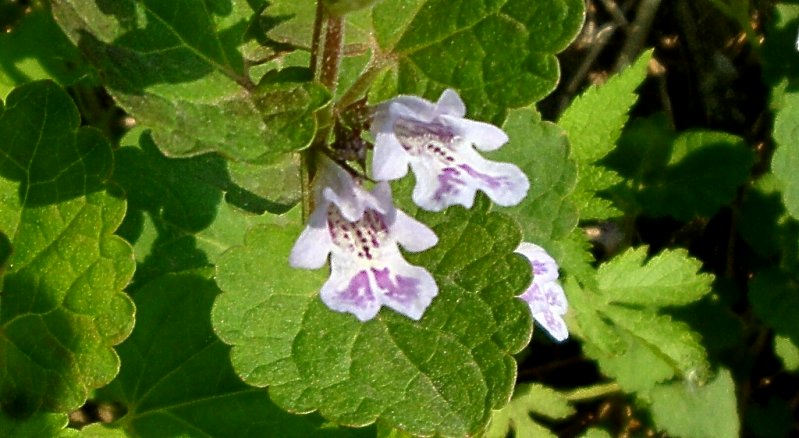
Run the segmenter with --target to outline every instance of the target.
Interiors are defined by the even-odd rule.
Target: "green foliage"
[[[275,403],[290,411],[305,412],[318,409],[325,417],[343,424],[362,425],[378,420],[415,434],[461,435],[478,430],[487,422],[492,409],[499,409],[512,392],[516,365],[509,353],[517,352],[530,339],[530,317],[526,304],[515,298],[530,281],[529,265],[512,253],[519,241],[519,230],[506,216],[486,212],[487,202],[481,201],[470,212],[456,207],[446,215],[420,214],[441,239],[435,248],[408,258],[432,271],[439,285],[439,294],[418,324],[385,308],[375,319],[361,324],[353,316],[329,311],[317,297],[327,272],[302,273],[290,268],[285,260],[299,230],[297,224],[256,228],[248,234],[245,245],[227,252],[219,263],[217,280],[223,292],[213,307],[214,328],[222,340],[233,345],[232,360],[237,373],[250,385],[267,386]]]
[[[568,285],[569,297],[587,354],[597,359],[603,372],[615,378],[626,391],[636,392],[644,390],[674,375],[695,376],[701,381],[708,372],[707,354],[694,331],[686,324],[675,320],[663,311],[663,307],[683,305],[698,300],[710,291],[712,276],[698,273],[700,263],[688,257],[686,251],[670,250],[646,260],[646,248],[628,250],[600,267],[597,276],[597,289],[583,289],[574,284]]]
[[[0,32],[0,99],[6,97],[14,87],[33,80],[52,79],[63,85],[68,85],[89,74],[89,70],[85,62],[81,59],[79,51],[74,47],[54,21],[45,2],[36,2],[28,7],[32,9],[20,17],[20,21],[12,26],[8,32]],[[5,17],[14,11],[2,11],[3,5],[0,1],[0,17]],[[12,3],[6,8],[24,10],[20,5],[16,5]]]
[[[633,122],[621,138],[618,149],[607,158],[608,164],[629,180],[616,190],[616,195],[634,203],[626,209],[656,217],[671,216],[682,221],[687,221],[696,216],[705,217],[713,215],[719,208],[732,200],[738,189],[748,178],[753,161],[753,155],[747,144],[739,137],[722,132],[694,130],[676,134],[664,125],[665,121],[661,116],[652,119]]]
[[[799,286],[794,278],[786,273],[775,269],[770,269],[758,273],[750,283],[750,299],[754,312],[780,335],[789,338],[794,345],[799,345],[799,321],[796,317],[795,309],[799,306]]]
[[[206,154],[189,158],[167,158],[157,149],[149,132],[136,128],[122,139],[122,147],[116,152],[117,166],[113,179],[128,192],[129,208],[119,233],[133,244],[139,266],[136,275],[137,283],[157,277],[167,272],[176,272],[209,266],[217,261],[220,254],[232,246],[241,244],[247,227],[260,223],[270,223],[275,219],[264,211],[282,211],[287,207],[258,196],[240,187],[233,181],[223,158],[216,154]],[[249,175],[243,175],[242,180],[254,180],[263,175],[260,168]]]
[[[799,5],[781,4],[775,7],[775,18],[769,32],[770,37],[764,47],[764,76],[772,87],[770,99],[775,115],[773,134],[777,147],[772,160],[772,171],[783,185],[783,199],[788,212],[795,218],[799,217],[799,179],[795,170],[799,164],[799,145],[796,134],[799,127],[799,94],[796,90],[799,67],[799,61],[793,56],[784,56],[795,51],[796,25],[799,16]]]
[[[693,438],[727,437],[732,438],[740,436],[740,424],[737,411],[734,383],[730,372],[722,368],[713,380],[702,386],[696,386],[694,382],[681,382],[659,385],[652,390],[652,414],[656,423],[674,436]]]
[[[610,202],[596,196],[596,193],[609,188],[619,182],[620,178],[612,171],[596,163],[614,149],[628,117],[627,113],[639,96],[634,92],[646,77],[648,63],[653,52],[649,51],[643,54],[631,66],[611,78],[603,85],[590,87],[568,107],[561,117],[558,123],[568,134],[571,146],[571,152],[578,166],[579,177],[575,191],[575,202],[580,210],[580,215],[584,220],[609,218],[620,213]]]
[[[22,420],[42,411],[63,412],[79,407],[86,399],[89,391],[110,382],[118,370],[119,360],[112,346],[122,341],[132,330],[134,305],[122,291],[133,274],[134,266],[130,245],[112,234],[122,220],[126,204],[115,188],[104,185],[112,166],[111,147],[99,132],[89,128],[80,128],[78,111],[66,93],[51,81],[28,83],[9,94],[6,108],[0,117],[0,138],[6,139],[0,146],[0,228],[8,238],[2,246],[6,266],[3,277],[0,313],[0,403],[3,415]],[[31,424],[19,426],[23,430],[49,430],[65,419],[60,415],[31,416]]]
[[[109,425],[96,424],[89,427],[90,436],[225,436],[236,430],[237,436],[254,436],[309,437],[334,432],[318,415],[296,416],[282,411],[270,401],[266,391],[245,385],[235,374],[228,358],[229,348],[214,336],[208,316],[213,302],[219,291],[208,274],[209,270],[176,274],[166,274],[151,281],[137,291],[134,298],[137,306],[137,326],[129,338],[117,348],[124,365],[116,379],[98,393],[98,399],[121,404],[127,412],[123,418]],[[357,436],[340,428],[335,436]]]
[[[504,408],[494,413],[490,426],[485,434],[485,438],[505,438],[510,430],[513,429],[515,438],[555,437],[546,427],[535,422],[531,414],[554,420],[564,419],[574,414],[575,410],[564,395],[552,389],[539,384],[524,384],[518,386],[513,398]]]
[[[434,100],[446,86],[457,88],[474,118],[499,122],[505,119],[507,108],[523,107],[540,99],[553,90],[559,78],[559,68],[554,54],[564,49],[575,36],[584,19],[584,3],[579,0],[559,0],[533,3],[522,0],[458,1],[436,0],[401,0],[380,2],[373,10],[373,20],[376,38],[382,49],[398,61],[385,76],[381,91],[373,96],[374,100],[383,100],[399,93],[420,95]]]
[[[316,130],[314,111],[326,103],[329,97],[325,89],[317,84],[277,75],[268,75],[257,85],[248,74],[247,63],[237,48],[249,37],[246,23],[254,11],[244,2],[210,2],[201,7],[193,0],[120,2],[107,6],[84,0],[69,0],[53,4],[54,15],[71,40],[97,69],[102,71],[110,92],[119,104],[142,124],[152,129],[155,142],[168,155],[193,155],[210,151],[217,151],[236,160],[270,162],[279,159],[284,153],[298,150],[308,146]]]

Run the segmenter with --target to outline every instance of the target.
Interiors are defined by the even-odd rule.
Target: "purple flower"
[[[485,192],[494,203],[503,206],[517,205],[526,195],[530,183],[526,176],[516,165],[485,160],[474,148],[484,151],[496,150],[508,141],[507,135],[499,128],[490,124],[463,118],[466,107],[453,89],[446,89],[436,104],[414,96],[399,96],[376,106],[372,129],[375,140],[372,171],[374,179],[383,181],[398,179],[405,175],[409,164],[415,175],[416,183],[412,197],[415,203],[424,209],[432,211],[440,211],[451,205],[458,204],[471,208],[477,189]]]
[[[530,307],[533,317],[555,340],[562,341],[568,338],[568,329],[561,316],[567,312],[568,304],[563,290],[557,280],[559,276],[557,263],[544,249],[532,243],[522,242],[515,252],[524,255],[530,263],[534,277],[531,285],[519,298],[527,302]]]
[[[420,319],[439,289],[430,273],[423,268],[411,265],[402,257],[397,244],[412,252],[422,251],[435,245],[438,239],[432,230],[394,207],[389,186],[386,182],[378,183],[372,192],[366,191],[345,171],[328,159],[322,158],[316,182],[315,208],[306,227],[293,247],[289,258],[290,266],[315,270],[324,266],[330,253],[331,275],[319,293],[324,303],[332,310],[353,313],[361,322],[373,319],[383,304],[415,320]]]

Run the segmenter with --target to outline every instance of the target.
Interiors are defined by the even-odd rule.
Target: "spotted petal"
[[[462,205],[470,209],[478,189],[484,192],[497,204],[503,206],[517,205],[525,196],[529,188],[529,179],[516,165],[490,161],[483,158],[474,148],[486,151],[495,150],[507,142],[508,136],[498,127],[482,122],[464,119],[465,108],[460,98],[454,90],[447,89],[436,104],[411,96],[400,96],[377,106],[374,115],[372,130],[375,137],[375,145],[372,170],[375,178],[379,180],[391,180],[404,176],[409,164],[417,179],[413,195],[414,202],[425,210],[440,211],[451,205]]]
[[[422,251],[436,244],[438,238],[429,228],[394,207],[388,182],[379,182],[371,193],[366,191],[347,173],[329,160],[322,163],[316,184],[326,183],[330,186],[317,186],[316,207],[307,226],[293,247],[290,257],[291,266],[311,269],[321,267],[330,253],[331,273],[320,293],[322,301],[333,310],[351,313],[363,322],[375,317],[383,304],[415,320],[419,320],[439,290],[432,276],[423,268],[411,265],[401,256],[398,243],[410,251]]]

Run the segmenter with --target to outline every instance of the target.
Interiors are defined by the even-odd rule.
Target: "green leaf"
[[[774,329],[777,334],[791,339],[793,343],[799,345],[799,319],[797,319],[795,310],[799,307],[790,307],[799,305],[799,286],[795,278],[775,268],[772,268],[758,273],[750,283],[748,296],[751,302],[752,308],[757,316]]]
[[[739,436],[740,421],[738,417],[734,383],[730,372],[722,368],[714,380],[703,386],[697,386],[690,382],[678,382],[656,386],[652,391],[652,413],[655,423],[672,435],[690,438],[723,438],[727,437],[732,438]]]
[[[652,50],[644,52],[631,66],[611,77],[606,83],[590,87],[573,101],[559,119],[558,125],[568,133],[574,159],[581,165],[593,163],[602,158],[614,149],[628,118],[628,113],[639,97],[635,91],[646,77],[648,63],[651,58]]]
[[[632,124],[621,138],[619,148],[608,160],[609,165],[629,179],[625,184],[626,190],[633,194],[636,206],[631,208],[636,215],[642,209],[644,214],[656,217],[670,216],[682,221],[689,221],[696,216],[709,217],[734,198],[739,187],[747,181],[753,161],[753,155],[748,145],[739,137],[722,132],[697,130],[684,132],[676,136],[666,125],[664,117],[656,116],[652,120]]]
[[[799,164],[799,143],[796,136],[799,131],[799,94],[796,90],[799,67],[799,61],[785,53],[795,53],[796,27],[799,17],[799,6],[794,4],[780,4],[775,6],[773,19],[767,33],[766,43],[763,48],[764,70],[765,80],[771,87],[770,105],[775,114],[773,136],[777,146],[771,161],[772,172],[783,184],[783,199],[788,212],[795,218],[799,218],[799,179],[795,170]]]
[[[329,100],[326,89],[318,84],[274,77],[267,78],[256,88],[239,48],[246,38],[247,23],[253,12],[247,2],[201,2],[194,0],[179,0],[164,2],[159,0],[119,1],[110,6],[84,0],[64,0],[53,3],[53,12],[58,22],[87,58],[101,71],[111,94],[124,109],[134,116],[139,124],[153,129],[154,139],[167,155],[180,156],[216,151],[237,160],[267,162],[278,160],[283,154],[307,147],[316,132],[316,122],[313,112]]]
[[[254,228],[247,236],[245,245],[228,251],[218,263],[217,281],[224,292],[216,301],[212,316],[215,330],[223,341],[233,346],[231,357],[236,372],[250,385],[268,386],[272,399],[283,408],[300,413],[318,409],[324,417],[342,424],[365,425],[377,420],[413,434],[465,435],[483,428],[493,410],[503,405],[511,395],[517,367],[510,353],[518,351],[530,340],[531,316],[526,304],[515,298],[530,282],[530,266],[513,253],[521,235],[512,220],[504,215],[486,212],[488,203],[482,196],[471,211],[452,207],[444,214],[420,214],[420,218],[433,228],[440,240],[437,246],[425,252],[408,256],[409,262],[426,267],[435,275],[440,291],[419,323],[384,308],[375,319],[361,324],[351,315],[330,311],[317,295],[328,274],[325,270],[306,272],[290,268],[286,259],[301,228],[298,224]]]
[[[799,347],[789,337],[776,335],[774,341],[775,354],[781,359],[786,370],[793,372],[799,371]]]
[[[220,342],[213,333],[209,317],[213,302],[219,291],[207,271],[190,273],[167,274],[150,282],[136,292],[134,299],[137,307],[137,325],[129,339],[117,348],[123,363],[119,376],[108,386],[98,391],[98,400],[121,404],[128,413],[115,423],[96,427],[94,434],[101,436],[99,429],[125,431],[118,436],[258,436],[303,437],[332,432],[318,415],[292,415],[281,410],[271,402],[266,391],[245,385],[235,374],[228,359],[230,348]],[[340,428],[338,436],[355,436]]]
[[[788,214],[784,205],[780,181],[772,174],[767,174],[756,180],[748,190],[741,206],[738,232],[746,242],[756,253],[765,258],[771,258],[783,254],[783,265],[795,266],[796,256],[799,252],[799,223]]]
[[[618,378],[627,391],[639,391],[671,375],[664,368],[664,364],[682,375],[697,375],[699,379],[703,379],[708,369],[707,354],[699,341],[699,336],[684,323],[676,321],[661,311],[661,307],[685,304],[699,299],[710,291],[713,276],[697,273],[701,265],[698,261],[691,259],[684,250],[667,250],[645,262],[646,248],[628,250],[601,266],[597,274],[597,288],[584,290],[570,283],[567,288],[574,316],[580,328],[580,336],[585,339],[587,353],[598,359],[603,372]],[[635,366],[647,362],[647,367]]]
[[[505,117],[507,108],[519,108],[537,101],[553,90],[559,78],[559,65],[554,55],[565,48],[575,37],[584,20],[584,2],[577,0],[561,0],[533,3],[523,0],[458,0],[399,0],[381,2],[373,8],[374,35],[382,49],[398,61],[382,78],[381,93],[370,97],[381,101],[399,93],[420,95],[435,100],[446,87],[453,87],[459,90],[473,118],[501,122]]]
[[[0,403],[5,414],[21,419],[39,411],[64,412],[80,407],[90,390],[108,383],[118,372],[119,360],[112,347],[126,338],[132,328],[134,307],[122,290],[131,278],[134,266],[130,245],[112,234],[122,220],[126,204],[115,191],[106,192],[103,183],[113,165],[110,145],[97,130],[79,127],[78,111],[66,93],[51,81],[29,83],[16,89],[9,95],[6,107],[0,118],[0,156],[0,230],[9,237],[13,251],[7,261],[0,306]]]
[[[88,67],[82,59],[78,50],[74,47],[54,21],[46,2],[35,2],[31,4],[11,6],[21,8],[26,7],[30,9],[11,30],[0,33],[0,94],[0,98],[4,98],[17,86],[35,80],[52,79],[63,85],[69,85],[90,73]]]
[[[75,429],[66,428],[68,421],[67,415],[63,414],[43,413],[21,420],[6,416],[5,411],[0,411],[0,430],[5,436],[26,438],[27,437],[47,437],[58,438],[75,437],[79,436],[79,432]]]
[[[697,300],[709,292],[712,275],[696,273],[703,267],[700,261],[689,257],[687,251],[679,249],[664,252],[647,260],[646,248],[638,248],[627,251],[600,267],[598,272],[599,288],[603,293],[604,299],[610,303],[622,303],[635,306],[655,306],[659,307],[683,305]]]
[[[488,159],[511,162],[519,166],[530,179],[530,187],[527,196],[519,205],[502,210],[515,218],[522,227],[525,241],[533,242],[545,248],[559,263],[561,268],[571,274],[580,276],[582,281],[593,276],[592,259],[581,231],[577,230],[578,212],[571,199],[576,177],[576,169],[574,161],[570,159],[565,134],[558,126],[548,122],[542,122],[539,115],[531,109],[510,110],[503,128],[510,138],[509,142],[496,152],[485,154]]]
[[[609,188],[621,181],[616,173],[596,163],[614,149],[628,117],[628,112],[639,96],[634,92],[646,77],[648,63],[652,54],[651,50],[641,55],[635,63],[600,86],[593,86],[576,98],[564,112],[558,123],[568,134],[573,156],[577,163],[579,176],[575,192],[576,201],[582,219],[603,219],[619,215],[619,211],[607,200],[596,197],[596,193]]]
[[[531,418],[531,414],[543,417],[552,420],[561,420],[567,418],[575,413],[575,409],[571,407],[567,398],[562,394],[548,387],[538,384],[524,384],[518,386],[511,402],[500,410],[494,412],[490,425],[485,435],[486,438],[505,438],[513,428],[515,438],[556,437],[551,431]]]
[[[253,225],[282,219],[264,211],[284,211],[286,206],[258,196],[244,189],[231,180],[226,160],[216,154],[206,154],[189,158],[167,158],[157,149],[148,130],[135,129],[120,141],[123,146],[117,152],[117,163],[114,179],[127,191],[129,205],[125,220],[119,231],[120,235],[133,244],[138,264],[136,282],[147,281],[166,273],[205,267],[216,262],[220,254],[231,247],[243,243],[245,230]],[[241,178],[251,182],[262,174],[262,166],[249,166],[250,174]]]

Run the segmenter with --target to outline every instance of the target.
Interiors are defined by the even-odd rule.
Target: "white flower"
[[[474,148],[484,151],[496,150],[508,141],[507,135],[499,128],[491,124],[465,119],[465,106],[456,92],[451,89],[446,89],[436,104],[414,96],[399,96],[376,106],[372,127],[375,143],[373,159],[373,177],[377,180],[394,180],[406,175],[409,164],[415,175],[416,183],[412,196],[415,203],[424,209],[432,211],[440,211],[451,205],[458,204],[471,208],[477,189],[485,192],[494,203],[503,206],[517,205],[525,196],[530,185],[527,177],[516,165],[485,160]]]
[[[532,283],[528,289],[519,297],[528,303],[534,319],[557,341],[562,341],[568,338],[568,329],[562,317],[568,310],[568,305],[564,291],[558,282],[558,266],[554,259],[541,247],[527,242],[522,242],[515,252],[524,255],[530,263],[534,275]]]
[[[349,174],[326,158],[321,158],[321,164],[316,182],[316,205],[307,225],[292,249],[289,260],[291,267],[317,269],[323,267],[330,253],[331,275],[320,291],[322,301],[333,310],[352,313],[361,321],[372,320],[383,304],[415,320],[420,319],[439,289],[430,273],[423,268],[411,265],[404,259],[396,244],[400,244],[408,251],[419,252],[437,244],[437,236],[427,227],[394,207],[389,186],[384,182],[378,183],[371,193],[363,189]]]

